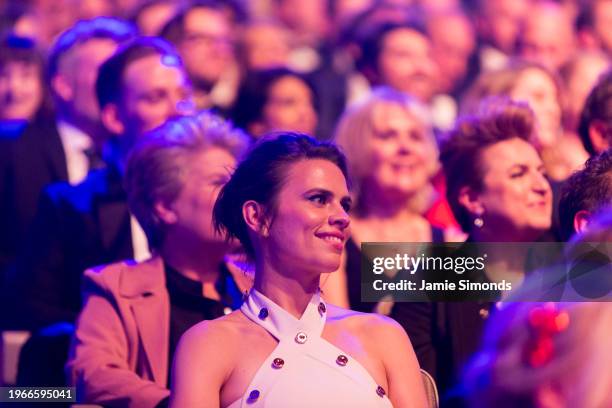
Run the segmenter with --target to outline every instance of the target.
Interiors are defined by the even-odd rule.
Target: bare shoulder
[[[355,333],[355,334],[366,333],[368,337],[378,338],[383,337],[388,338],[389,336],[398,337],[402,337],[406,336],[404,329],[392,318],[380,314],[372,313],[364,313],[329,305],[328,321],[334,324],[338,324]]]
[[[245,348],[244,332],[250,332],[248,321],[244,321],[245,317],[238,311],[214,320],[203,321],[195,325],[185,332],[179,342],[174,361],[175,375],[185,384],[189,383],[188,378],[194,375],[202,381],[207,380],[217,391],[228,378],[240,362],[240,358]]]
[[[191,342],[212,342],[219,341],[230,346],[233,341],[238,341],[242,331],[248,330],[249,322],[240,311],[235,311],[229,314],[213,320],[205,320],[195,325],[185,332],[182,338]]]

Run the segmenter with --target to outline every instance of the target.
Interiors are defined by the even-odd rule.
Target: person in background
[[[612,302],[540,303],[517,302],[507,304],[493,316],[488,325],[482,347],[471,363],[465,377],[465,381],[471,408],[492,407],[507,408],[519,406],[529,408],[574,407],[593,408],[611,406],[612,398],[609,390],[612,385],[612,374],[607,368],[612,364],[612,354],[608,352],[608,340],[612,333]],[[612,239],[610,232],[611,225],[608,219],[606,239]]]
[[[331,29],[328,11],[328,3],[324,0],[316,0],[305,2],[298,0],[274,0],[274,6],[273,13],[276,18],[289,28],[291,35],[295,42],[297,49],[303,51],[308,48],[312,51],[316,52],[323,44],[327,38]],[[300,66],[306,71],[311,71],[313,67],[308,67],[307,62],[311,59],[303,58],[308,55],[302,54],[303,62]]]
[[[133,37],[135,33],[130,25],[119,20],[106,18],[80,22],[62,34],[55,43],[47,62],[47,73],[55,107],[55,115],[38,115],[25,126],[13,129],[0,139],[0,209],[0,270],[7,268],[14,263],[17,254],[23,247],[27,232],[33,221],[42,189],[52,182],[64,181],[75,184],[83,180],[90,168],[95,165],[90,159],[101,147],[107,136],[100,123],[100,113],[95,96],[95,84],[97,68],[117,49],[118,45]],[[19,51],[0,57],[5,60],[18,56]],[[35,69],[33,83],[37,82]],[[41,89],[37,91],[42,98],[43,93]]]
[[[541,64],[556,73],[572,56],[576,49],[576,38],[572,18],[564,7],[556,1],[545,0],[533,2],[525,18],[525,23],[518,36],[517,43],[517,54],[524,59]]]
[[[580,2],[581,9],[576,21],[576,25],[578,38],[581,48],[589,50],[598,50],[606,53],[612,55],[612,33],[609,28],[612,23],[612,0],[595,0],[586,2]]]
[[[34,119],[37,115],[49,116],[53,113],[47,85],[44,80],[45,64],[42,54],[31,39],[12,36],[7,36],[0,45],[0,121],[17,121],[28,122]]]
[[[575,234],[584,232],[589,229],[589,225],[593,216],[609,206],[612,201],[612,149],[591,157],[586,163],[584,169],[576,172],[564,183],[559,204],[562,237],[567,241]]]
[[[123,259],[143,260],[151,256],[145,234],[137,220],[128,210],[123,181],[126,158],[132,146],[143,133],[160,125],[172,117],[193,113],[190,83],[178,55],[171,45],[158,38],[142,37],[124,45],[101,66],[96,83],[97,96],[102,110],[102,120],[106,127],[118,136],[107,143],[105,154],[106,166],[90,172],[83,182],[75,186],[64,183],[55,183],[46,188],[41,197],[35,220],[18,259],[12,288],[17,297],[13,304],[18,306],[16,315],[21,325],[35,332],[21,352],[19,374],[21,385],[44,385],[52,382],[47,378],[40,378],[42,357],[52,354],[62,367],[67,359],[69,340],[73,330],[73,324],[81,308],[81,283],[83,271],[95,265],[110,263]],[[66,382],[61,368],[54,367],[53,382],[59,386]]]
[[[233,27],[222,2],[202,1],[189,5],[172,18],[161,31],[160,35],[175,46],[184,62],[194,88],[194,98],[197,109],[214,108],[226,110],[231,106],[235,98],[240,79],[240,73],[235,60],[234,39],[232,31]]]
[[[242,69],[247,72],[261,70],[283,67],[287,67],[289,63],[289,54],[291,49],[290,42],[290,38],[288,30],[279,23],[272,20],[257,20],[246,24],[242,29],[237,46],[237,55]]]
[[[439,228],[434,228],[423,215],[436,201],[436,193],[430,181],[439,168],[437,146],[431,128],[426,108],[414,98],[390,88],[376,88],[367,100],[348,109],[339,121],[334,140],[343,150],[347,157],[354,183],[354,203],[351,238],[347,241],[345,258],[340,270],[329,278],[323,287],[330,302],[356,310],[370,312],[378,306],[377,312],[387,314],[381,307],[389,308],[390,304],[361,303],[361,255],[360,246],[362,242],[444,242],[443,231]]]
[[[470,60],[476,48],[476,41],[474,28],[466,13],[459,9],[445,9],[438,11],[431,11],[426,18],[427,30],[431,39],[432,49],[432,55],[439,68],[439,79],[438,92],[457,97],[469,79]]]
[[[436,63],[439,70],[436,93],[431,102],[432,120],[438,130],[449,131],[453,126],[458,114],[458,108],[459,97],[474,78],[476,68],[475,59],[476,39],[475,30],[467,14],[459,8],[432,10],[426,15],[425,21],[428,33],[431,39],[433,59]]]
[[[155,36],[159,34],[163,28],[177,13],[180,9],[182,1],[162,0],[148,0],[141,3],[139,7],[135,10],[131,19],[138,29],[140,34],[144,36]]]
[[[482,74],[465,94],[461,104],[461,111],[465,114],[477,114],[482,100],[491,96],[506,96],[518,101],[527,102],[535,114],[537,131],[531,134],[532,142],[542,156],[549,177],[558,182],[562,181],[574,171],[582,166],[587,157],[586,153],[580,149],[580,143],[569,135],[564,135],[562,125],[563,100],[560,82],[552,72],[541,65],[518,60],[513,61],[504,68]]]
[[[257,139],[266,133],[278,131],[292,131],[314,133],[317,125],[317,102],[314,88],[306,76],[296,73],[284,67],[260,71],[254,71],[247,74],[238,92],[237,98],[230,115],[235,124],[246,130],[250,135]]]
[[[578,129],[578,133],[586,151],[591,155],[595,155],[603,152],[612,147],[612,69],[601,76],[599,80],[588,96],[581,114]]]
[[[531,4],[531,0],[476,0],[474,7],[475,25],[477,30],[479,42],[478,51],[479,68],[480,73],[502,68],[507,64],[508,58],[514,54],[518,37]]]
[[[551,226],[552,195],[550,186],[545,176],[542,160],[530,141],[535,128],[534,114],[526,105],[503,98],[486,100],[486,109],[481,109],[479,115],[462,118],[441,149],[441,157],[447,182],[447,197],[457,221],[469,236],[468,242],[532,242],[544,235]],[[453,395],[453,388],[457,383],[464,365],[477,349],[490,307],[490,303],[464,302],[397,303],[391,314],[406,330],[413,343],[421,366],[435,378],[443,400],[443,406],[456,406],[457,396]],[[497,253],[491,249],[488,254],[486,275],[479,278],[496,283],[504,279],[519,286],[525,275],[524,253],[509,259],[504,251]]]
[[[254,285],[240,310],[218,319],[200,323],[184,334],[174,356],[170,407],[203,406],[239,407],[255,403],[264,406],[287,406],[296,401],[305,406],[340,405],[378,407],[421,407],[425,405],[425,397],[419,368],[408,338],[399,326],[385,317],[358,313],[326,304],[322,299],[319,287],[322,273],[331,273],[339,267],[343,248],[348,235],[350,202],[345,159],[335,146],[319,142],[304,135],[283,133],[259,141],[237,168],[217,199],[213,215],[217,229],[240,241],[256,266]]]
[[[77,24],[78,20],[79,5],[74,3],[70,0],[60,0],[56,1],[40,0],[33,0],[31,1],[8,2],[7,9],[7,14],[15,13],[14,21],[12,22],[10,32],[15,35],[33,39],[45,52],[52,48],[55,41],[61,34]]]
[[[102,65],[98,75],[96,87],[103,122],[108,130],[116,136],[109,142],[105,153],[106,167],[89,173],[88,177],[76,187],[63,182],[49,186],[42,195],[36,218],[18,265],[18,281],[26,294],[23,299],[27,320],[34,328],[60,321],[73,322],[81,307],[80,284],[83,271],[91,266],[133,258],[140,260],[149,257],[149,249],[140,225],[128,211],[123,179],[126,158],[131,148],[144,132],[151,130],[173,117],[193,113],[191,86],[179,56],[171,45],[158,38],[143,37],[126,44]]]
[[[565,131],[577,135],[579,119],[587,98],[589,94],[603,74],[612,68],[612,61],[609,56],[600,51],[595,50],[593,51],[584,51],[576,53],[560,70],[560,76],[565,86],[566,96],[566,105],[564,115],[564,123]]]
[[[140,263],[126,261],[88,270],[84,276],[84,305],[78,320],[67,367],[71,385],[77,386],[77,402],[120,407],[167,406],[169,393],[169,369],[179,339],[186,330],[200,321],[217,318],[239,307],[244,293],[251,287],[250,278],[234,267],[228,268],[224,263],[224,257],[232,245],[213,230],[212,211],[217,195],[248,146],[249,138],[221,119],[207,112],[175,119],[143,136],[130,153],[126,166],[125,183],[130,209],[144,229],[155,256]]]
[[[371,30],[361,43],[361,56],[357,63],[358,68],[366,77],[372,86],[384,85],[412,95],[425,104],[429,103],[437,90],[437,85],[436,81],[439,73],[438,67],[432,56],[432,46],[424,25],[420,20],[413,19],[402,23],[392,22],[383,23]]]

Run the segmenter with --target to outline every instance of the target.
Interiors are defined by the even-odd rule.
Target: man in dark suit
[[[100,18],[93,20],[80,22],[60,36],[52,48],[48,63],[48,77],[57,111],[56,118],[40,114],[24,127],[3,130],[0,139],[0,219],[0,273],[13,262],[33,218],[41,190],[49,183],[59,181],[80,182],[85,176],[89,167],[87,155],[102,143],[105,133],[101,128],[94,86],[97,70],[101,63],[113,53],[119,44],[132,36],[134,32],[132,26],[118,20],[106,18]]]
[[[81,305],[80,292],[81,275],[85,269],[94,265],[113,262],[121,259],[146,257],[148,250],[146,240],[137,223],[127,210],[126,197],[122,185],[123,163],[134,141],[143,133],[164,123],[168,118],[193,111],[191,86],[180,59],[173,48],[162,39],[140,38],[124,45],[100,67],[96,85],[96,91],[101,111],[101,120],[105,127],[116,136],[110,140],[105,148],[107,168],[90,172],[83,182],[75,186],[65,183],[52,184],[42,194],[37,214],[23,254],[17,264],[20,286],[24,294],[24,307],[28,326],[34,328],[60,321],[74,321]]]

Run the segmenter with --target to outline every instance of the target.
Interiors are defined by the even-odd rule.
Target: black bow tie
[[[106,164],[101,155],[99,151],[93,147],[91,147],[84,150],[83,151],[87,158],[89,162],[89,170],[93,170],[100,169],[106,167]]]

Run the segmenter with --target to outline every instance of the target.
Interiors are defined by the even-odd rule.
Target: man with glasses
[[[215,107],[223,110],[229,107],[234,99],[239,80],[239,74],[235,58],[233,40],[231,33],[231,23],[225,11],[220,4],[209,2],[198,2],[176,15],[162,30],[161,36],[176,46],[185,64],[186,69],[194,86],[194,98],[199,109]]]

